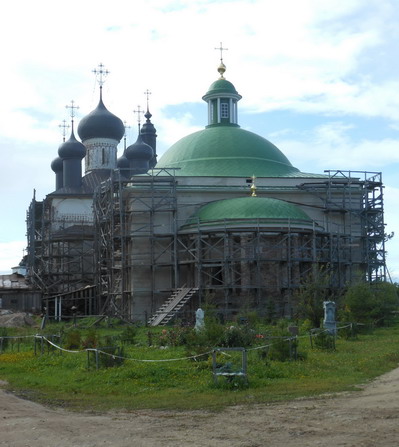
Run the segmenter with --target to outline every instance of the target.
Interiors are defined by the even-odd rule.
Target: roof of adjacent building
[[[5,290],[5,289],[9,290],[20,289],[29,289],[30,287],[27,283],[25,277],[16,273],[12,273],[14,274],[4,275],[0,275],[0,290]]]
[[[183,228],[199,225],[223,225],[227,223],[225,222],[247,224],[256,222],[265,224],[276,222],[280,224],[289,222],[291,225],[297,223],[308,226],[312,224],[312,219],[301,209],[296,205],[280,200],[272,198],[247,196],[238,198],[220,200],[208,203],[197,210],[187,221]]]
[[[110,178],[110,169],[96,169],[86,174],[82,179],[82,185],[73,187],[65,187],[60,188],[49,194],[49,196],[89,196],[93,195],[94,191],[102,181],[103,182]]]

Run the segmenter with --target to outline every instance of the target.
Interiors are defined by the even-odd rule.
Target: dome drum
[[[117,145],[115,140],[110,139],[93,138],[85,141],[85,145],[87,149],[87,155],[85,159],[85,171],[89,172],[96,169],[114,169],[116,165],[117,155]]]

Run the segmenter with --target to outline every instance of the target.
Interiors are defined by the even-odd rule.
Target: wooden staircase
[[[148,325],[152,326],[165,325],[176,315],[179,311],[191,298],[198,290],[198,288],[178,288],[171,296],[155,313],[148,321]]]

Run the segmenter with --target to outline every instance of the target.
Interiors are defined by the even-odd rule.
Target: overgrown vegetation
[[[396,285],[385,282],[371,284],[363,282],[359,282],[348,289],[343,298],[343,308],[339,315],[342,321],[351,321],[368,325],[372,324],[378,326],[383,326],[392,323],[399,305],[398,288]]]
[[[35,337],[39,329],[2,329],[3,351],[0,355],[0,379],[7,380],[9,388],[23,394],[29,389],[29,398],[73,409],[106,410],[110,409],[163,408],[185,409],[206,408],[218,409],[226,405],[271,401],[351,389],[357,385],[399,365],[399,321],[394,321],[397,316],[398,302],[397,287],[383,283],[371,286],[360,284],[350,287],[339,302],[337,337],[318,327],[322,316],[316,308],[321,305],[314,286],[308,284],[310,290],[303,289],[304,320],[280,320],[271,324],[266,317],[263,321],[256,315],[246,310],[233,322],[222,324],[214,309],[208,305],[205,316],[205,325],[201,330],[177,325],[162,328],[136,327],[113,320],[103,321],[96,327],[90,319],[80,321],[78,326],[62,323],[48,325],[41,335],[45,338]],[[219,378],[217,385],[213,379],[212,352],[215,347],[221,348],[217,355],[218,368],[227,368],[234,363],[232,353],[222,348],[243,347],[247,349],[249,386],[241,386],[240,380]],[[65,350],[60,350],[45,342],[46,338]],[[22,338],[4,338],[18,335]],[[298,330],[298,338],[292,335]]]
[[[304,279],[296,294],[295,299],[297,306],[296,312],[298,317],[303,320],[309,320],[313,328],[317,328],[321,325],[324,313],[323,306],[324,301],[334,300],[338,299],[330,285],[331,281],[330,273],[327,269],[323,267],[319,269],[315,269],[307,275]]]
[[[295,362],[289,351],[287,327],[291,322],[283,320],[276,325],[268,326],[260,324],[256,327],[212,323],[202,332],[196,333],[190,328],[173,327],[161,328],[135,328],[134,343],[122,343],[127,327],[97,328],[95,338],[92,331],[75,328],[70,329],[75,341],[79,339],[75,331],[79,331],[81,344],[75,353],[47,349],[34,355],[32,340],[27,337],[18,351],[9,349],[0,356],[0,378],[9,382],[9,387],[22,393],[29,389],[29,397],[46,403],[59,404],[71,409],[106,410],[112,408],[169,408],[182,409],[205,408],[219,408],[230,404],[271,401],[349,389],[359,383],[376,376],[396,366],[399,361],[399,354],[396,348],[399,341],[399,326],[376,329],[372,334],[360,335],[355,339],[337,336],[335,351],[311,348],[308,332],[300,332],[296,348],[300,354]],[[188,358],[187,354],[196,355],[207,351],[218,345],[245,341],[248,336],[252,341],[248,348],[248,387],[232,387],[220,380],[218,387],[214,383],[212,373],[212,360],[210,355]],[[98,348],[107,351],[107,355],[100,356],[100,366],[96,370],[93,356],[88,369],[87,355],[81,343],[89,338],[99,340]],[[218,360],[222,366],[231,362],[231,358],[221,353]],[[70,337],[66,328],[61,343],[64,348]],[[52,325],[50,329],[60,331],[58,325]],[[113,342],[104,348],[103,341]],[[147,343],[151,332],[152,344]],[[127,360],[119,361],[119,354]]]

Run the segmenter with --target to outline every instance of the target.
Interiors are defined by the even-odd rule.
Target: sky
[[[2,44],[0,127],[0,149],[2,156],[0,167],[0,274],[7,274],[21,261],[26,245],[26,211],[35,192],[38,201],[55,189],[55,178],[50,166],[63,139],[61,123],[70,121],[68,105],[73,101],[79,106],[75,113],[76,123],[97,106],[99,92],[94,71],[101,62],[109,72],[103,87],[103,96],[106,107],[127,123],[126,142],[131,145],[137,138],[137,109],[146,107],[145,91],[150,89],[149,105],[158,134],[157,151],[159,156],[183,136],[203,128],[207,123],[207,106],[201,99],[216,78],[221,53],[217,49],[223,42],[223,60],[227,68],[225,75],[243,97],[239,104],[239,125],[272,141],[302,172],[321,173],[328,170],[383,172],[386,234],[397,233],[386,243],[388,271],[393,281],[399,281],[399,16],[398,0],[147,0],[139,2],[128,0],[102,1],[14,0],[3,7],[0,19],[0,36]],[[123,149],[123,140],[119,146],[120,154]]]

